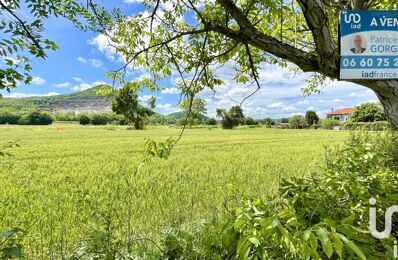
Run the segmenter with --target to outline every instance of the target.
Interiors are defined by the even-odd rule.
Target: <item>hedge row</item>
[[[390,124],[386,121],[378,121],[374,122],[348,122],[343,125],[343,129],[350,130],[358,130],[377,131],[383,131],[389,129],[390,129]]]
[[[14,113],[7,111],[2,111],[4,112],[0,112],[0,124],[29,125],[49,125],[53,123],[53,119],[51,115],[47,113],[38,111],[34,111],[27,114],[20,114]]]
[[[78,120],[81,125],[90,125],[88,124],[97,125],[105,125],[109,124],[118,125],[124,125],[128,124],[124,116],[119,115],[107,114],[84,114],[80,115]]]

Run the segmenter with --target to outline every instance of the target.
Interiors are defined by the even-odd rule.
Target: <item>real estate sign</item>
[[[349,10],[340,12],[340,79],[398,79],[398,11],[355,11]]]

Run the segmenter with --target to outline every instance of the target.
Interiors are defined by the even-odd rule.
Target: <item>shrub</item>
[[[81,116],[76,115],[75,112],[64,112],[62,113],[58,113],[54,115],[56,121],[64,121],[66,122],[79,121],[80,117]]]
[[[20,125],[28,125],[28,122],[27,115],[22,115],[24,116],[21,116],[18,120],[17,124]]]
[[[256,121],[251,117],[246,117],[245,120],[245,125],[253,126],[254,125],[258,125],[258,122]]]
[[[84,115],[80,115],[79,118],[79,124],[82,125],[86,125],[90,124],[91,120],[89,116],[82,114]]]
[[[389,122],[385,121],[377,121],[375,122],[348,122],[344,124],[344,128],[348,130],[357,130],[376,131],[382,131],[386,130],[390,128],[390,126]]]
[[[91,119],[91,123],[94,125],[106,125],[109,121],[107,116],[102,114],[94,114]]]
[[[317,124],[313,124],[315,125],[311,125],[310,128],[311,129],[316,129],[314,130],[321,128],[321,125]]]
[[[293,128],[297,129],[301,129],[306,127],[308,126],[306,120],[303,116],[299,115],[294,115],[289,121],[289,125]]]
[[[15,113],[13,113],[9,111],[3,111],[1,112],[0,113],[0,124],[17,124],[20,117],[20,116]]]
[[[209,125],[217,125],[217,120],[213,118],[209,118],[206,120],[206,124]]]
[[[327,129],[332,130],[334,127],[339,126],[340,126],[340,122],[334,119],[330,118],[326,118],[321,121],[321,125],[323,129]]]
[[[270,118],[266,118],[262,120],[261,119],[261,124],[268,126],[275,125],[275,121]]]
[[[386,120],[386,117],[384,111],[382,107],[379,103],[365,103],[361,105],[357,107],[356,107],[351,116],[351,120],[355,122],[368,122],[381,121]]]
[[[23,125],[48,125],[52,124],[53,120],[53,119],[50,114],[43,112],[38,111],[34,111],[30,113],[21,117],[18,121],[18,124]]]

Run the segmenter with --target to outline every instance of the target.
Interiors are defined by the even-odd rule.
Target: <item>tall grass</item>
[[[324,145],[339,144],[348,134],[344,132],[322,131],[277,130],[260,128],[229,130],[213,129],[189,129],[168,160],[154,160],[150,166],[134,175],[135,170],[142,156],[143,146],[146,137],[162,140],[180,134],[178,129],[154,128],[144,131],[130,131],[122,127],[84,127],[67,125],[57,132],[56,126],[42,127],[0,127],[1,143],[19,139],[19,147],[12,150],[13,156],[4,158],[0,163],[0,230],[17,226],[27,231],[23,241],[26,258],[64,258],[82,243],[93,230],[106,228],[114,237],[110,238],[124,243],[132,238],[143,236],[156,240],[156,235],[164,228],[205,218],[215,220],[223,211],[223,201],[227,196],[243,194],[261,197],[276,192],[279,178],[304,174],[323,158]]]

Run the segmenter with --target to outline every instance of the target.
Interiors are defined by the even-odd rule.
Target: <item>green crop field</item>
[[[156,239],[156,235],[167,227],[202,219],[215,220],[223,211],[223,200],[230,195],[244,195],[263,196],[274,192],[278,187],[278,178],[301,175],[312,170],[317,163],[323,164],[324,145],[338,145],[348,136],[348,132],[251,128],[231,130],[213,129],[191,129],[186,132],[168,160],[157,159],[138,173],[134,171],[143,155],[145,137],[161,140],[171,136],[176,137],[181,130],[168,128],[152,128],[142,131],[134,131],[119,127],[82,127],[75,125],[64,125],[61,131],[54,126],[44,127],[13,127],[5,126],[0,128],[1,144],[17,140],[20,147],[11,149],[12,157],[0,158],[0,230],[17,226],[25,230],[24,249],[27,258],[43,259],[65,257],[93,229],[107,222],[118,236],[123,239],[128,236],[128,226],[132,231],[132,236],[144,236]]]

